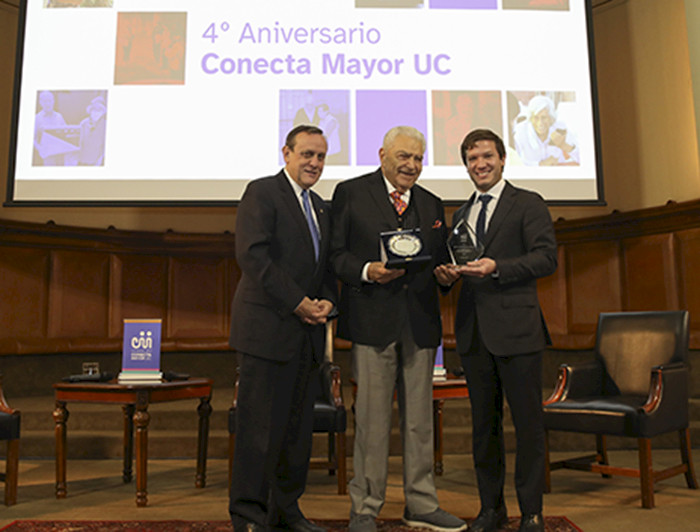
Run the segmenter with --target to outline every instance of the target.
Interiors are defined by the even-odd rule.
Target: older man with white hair
[[[335,189],[332,206],[331,264],[342,285],[337,336],[353,342],[352,353],[353,374],[357,387],[355,406],[354,477],[349,484],[351,503],[349,532],[376,532],[376,519],[385,503],[393,399],[395,391],[398,401],[403,451],[405,509],[403,520],[408,526],[431,529],[437,532],[458,532],[467,528],[466,522],[439,508],[433,473],[432,382],[434,359],[442,334],[437,282],[432,272],[433,268],[447,260],[446,233],[443,204],[438,197],[416,183],[421,173],[426,145],[424,135],[413,127],[397,126],[388,132],[379,151],[380,167],[374,172],[341,182]],[[429,256],[420,268],[393,269],[387,265],[380,254],[380,233],[394,231],[398,228],[409,231],[419,229],[422,246]]]

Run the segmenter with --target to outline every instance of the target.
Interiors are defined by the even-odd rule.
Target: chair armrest
[[[672,364],[657,366],[653,367],[651,371],[649,392],[645,403],[640,407],[640,411],[644,411],[647,415],[656,414],[661,410],[677,411],[678,407],[684,405],[687,409],[688,395],[688,368],[686,364],[682,362],[672,363]]]
[[[568,398],[574,398],[597,395],[601,395],[602,385],[602,369],[599,363],[595,362],[591,362],[583,364],[573,365],[564,364],[560,365],[558,372],[557,382],[553,391],[549,398],[545,400],[543,404],[547,405],[557,402],[566,400]]]
[[[232,404],[231,408],[235,409],[237,406],[237,399],[239,387],[240,375],[240,368],[236,368],[234,386]]]
[[[687,364],[681,361],[677,361],[679,362],[675,362],[667,364],[655,366],[651,369],[653,370],[660,369],[658,370],[666,371],[680,369],[688,369]]]
[[[342,394],[342,386],[340,374],[340,368],[334,365],[331,367],[332,385],[332,394],[334,405],[338,408],[344,407],[344,404]]]
[[[0,412],[11,414],[17,413],[18,411],[9,406],[4,396],[2,385],[2,376],[0,373]]]
[[[324,363],[320,368],[321,395],[328,404],[332,405],[336,408],[343,408],[344,406],[342,395],[342,387],[339,366],[329,363]]]

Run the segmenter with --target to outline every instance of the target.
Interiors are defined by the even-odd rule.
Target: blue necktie
[[[483,244],[486,230],[486,223],[487,205],[493,197],[488,194],[482,194],[478,199],[482,204],[481,209],[478,215],[476,226],[476,233],[477,241]]]
[[[309,197],[308,190],[303,190],[301,194],[302,198],[303,205],[306,217],[313,243],[314,249],[315,259],[318,260],[319,254],[319,245],[320,239],[318,230],[313,218]]]

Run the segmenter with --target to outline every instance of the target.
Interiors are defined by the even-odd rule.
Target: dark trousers
[[[503,492],[505,477],[505,450],[503,430],[503,407],[504,393],[509,405],[516,434],[516,451],[515,484],[521,514],[541,513],[544,484],[544,433],[542,417],[542,352],[504,357],[491,355],[479,338],[478,349],[461,357],[467,380],[472,410],[473,437],[473,455],[482,509],[496,508],[504,503]]]
[[[236,411],[236,444],[234,454],[229,510],[235,531],[240,529],[246,521],[264,525],[290,524],[303,518],[297,502],[305,488],[311,449],[313,422],[313,404],[319,388],[318,366],[311,356],[311,347],[308,343],[302,354],[288,362],[275,362],[245,354],[240,355],[240,377]]]

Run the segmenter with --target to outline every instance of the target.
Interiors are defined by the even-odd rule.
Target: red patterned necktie
[[[403,200],[401,192],[395,189],[390,195],[393,201],[394,206],[398,214],[401,215],[404,213],[407,207],[407,203]]]

